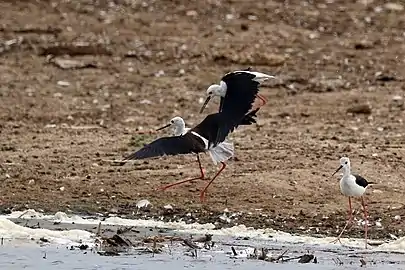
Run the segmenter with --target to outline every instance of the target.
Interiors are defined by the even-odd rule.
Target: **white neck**
[[[174,126],[174,136],[178,136],[183,135],[184,132],[185,134],[185,123],[183,122],[180,123]]]
[[[224,81],[220,81],[219,90],[219,96],[224,97],[225,97],[227,90],[227,86],[225,82]]]
[[[343,168],[343,176],[349,176],[351,174],[350,170],[350,166],[343,166],[342,170]]]

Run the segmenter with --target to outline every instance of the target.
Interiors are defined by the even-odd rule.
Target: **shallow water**
[[[86,219],[76,216],[69,217],[63,213],[45,216],[31,210],[29,217],[21,218],[21,213],[14,213],[6,217],[0,217],[0,235],[4,238],[0,247],[0,269],[34,269],[47,270],[56,268],[60,270],[83,269],[138,269],[146,269],[157,270],[163,267],[174,270],[187,268],[196,269],[270,269],[335,269],[359,269],[362,259],[366,262],[367,269],[405,269],[405,257],[403,245],[403,240],[391,242],[365,250],[361,239],[346,239],[346,245],[330,244],[330,239],[288,234],[271,230],[254,230],[242,226],[217,230],[209,224],[160,223],[155,221],[135,220],[112,218],[102,220],[102,235],[111,236],[120,228],[129,226],[137,229],[122,235],[133,243],[140,243],[145,246],[142,240],[147,236],[156,235],[163,236],[182,236],[183,239],[208,233],[213,234],[214,247],[208,250],[199,248],[197,257],[191,256],[192,250],[178,241],[158,243],[162,246],[162,253],[154,254],[142,252],[135,248],[128,249],[118,256],[103,256],[96,252],[101,250],[96,246],[94,233],[100,220],[94,219]],[[269,257],[274,258],[285,252],[284,262],[271,262],[255,259],[247,259],[248,255],[252,253],[253,247],[269,249]],[[298,259],[292,259],[309,253],[316,257],[317,263],[312,262],[304,264],[298,263]],[[86,250],[71,249],[72,246],[77,247],[81,243],[89,244],[90,248]],[[234,247],[238,255],[234,256],[230,247]],[[44,238],[49,241],[45,243],[39,238]],[[42,229],[28,228],[38,226]],[[401,252],[388,251],[393,249]]]
[[[71,250],[64,246],[49,244],[42,245],[34,244],[18,244],[6,243],[0,247],[0,269],[38,269],[45,270],[57,268],[61,270],[117,269],[159,269],[163,268],[176,270],[184,268],[199,269],[267,269],[271,268],[278,269],[360,269],[360,259],[364,259],[367,263],[367,269],[404,269],[405,263],[405,255],[396,253],[370,252],[337,245],[334,249],[327,249],[314,245],[295,245],[265,241],[239,240],[226,237],[220,237],[215,239],[217,243],[212,250],[199,251],[197,258],[190,256],[187,248],[179,244],[173,244],[170,249],[166,248],[162,254],[138,254],[135,250],[119,256],[102,256],[93,251]],[[309,252],[317,257],[318,263],[301,264],[294,260],[276,263],[244,258],[241,254],[239,258],[231,257],[231,246],[234,246],[238,253],[245,250],[247,246],[256,246],[267,247],[276,256],[287,250],[286,258],[296,257]],[[338,259],[343,265],[337,264]]]

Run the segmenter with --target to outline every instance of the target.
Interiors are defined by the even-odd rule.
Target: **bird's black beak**
[[[208,96],[205,101],[200,111],[201,114],[205,108],[210,100],[211,98],[211,96]]]
[[[157,129],[156,131],[158,131],[166,128],[172,125],[170,124],[168,124],[162,127]]]
[[[340,167],[331,175],[333,176],[341,169],[343,168],[343,165],[338,166]]]

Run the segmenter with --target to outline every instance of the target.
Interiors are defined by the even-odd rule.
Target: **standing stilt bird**
[[[200,111],[201,114],[212,97],[217,96],[221,96],[220,103],[219,112],[226,111],[233,111],[239,117],[246,114],[252,107],[253,102],[257,97],[261,99],[263,103],[260,107],[266,104],[266,99],[258,93],[260,83],[271,78],[276,78],[273,76],[262,73],[250,71],[250,67],[249,69],[240,71],[235,71],[228,73],[222,77],[220,84],[214,84],[208,87],[207,92],[207,97]]]
[[[363,195],[371,182],[369,182],[364,178],[358,175],[351,174],[350,167],[350,160],[346,157],[342,157],[340,160],[340,165],[338,169],[334,172],[332,176],[336,174],[340,169],[343,169],[343,175],[340,181],[340,189],[343,195],[348,196],[349,206],[349,216],[348,220],[346,224],[339,235],[336,240],[333,241],[335,244],[338,240],[340,243],[340,239],[344,231],[347,229],[348,225],[352,225],[353,220],[351,200],[351,197],[360,197],[364,212],[365,232],[365,247],[367,250],[367,239],[368,225],[366,204],[365,204]]]
[[[225,141],[227,135],[240,125],[249,125],[255,123],[257,109],[243,116],[244,118],[235,120],[232,114],[222,112],[208,115],[202,122],[193,128],[185,130],[184,121],[179,121],[179,118],[172,119],[170,124],[159,129],[168,127],[176,122],[175,132],[175,136],[169,137],[163,137],[156,140],[137,151],[124,158],[122,165],[129,160],[150,158],[160,156],[171,155],[188,154],[193,153],[197,154],[197,158],[202,176],[203,172],[198,153],[208,152],[213,160],[214,164],[221,163],[222,167],[203,189],[200,194],[200,200],[203,201],[205,197],[205,192],[210,185],[226,167],[225,161],[232,157],[234,152],[233,144]],[[190,179],[175,183],[164,188],[186,182],[199,179],[204,177],[199,177],[194,179]]]

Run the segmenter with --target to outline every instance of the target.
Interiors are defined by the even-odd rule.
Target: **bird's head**
[[[336,174],[339,170],[343,168],[346,169],[350,168],[350,161],[348,157],[341,157],[339,163],[340,161],[340,166],[338,168],[332,175],[332,176]]]
[[[170,125],[177,127],[177,126],[181,126],[185,125],[185,124],[184,120],[180,117],[175,117],[170,120]]]
[[[174,127],[181,126],[183,123],[184,125],[184,120],[180,117],[176,117],[172,118],[168,124],[164,126],[157,129],[156,131],[157,131],[167,128],[171,126],[176,126]]]
[[[214,84],[208,87],[206,94],[207,97],[200,111],[201,114],[205,108],[212,97],[216,96],[225,97],[227,88],[227,86],[225,82],[221,81],[219,85],[218,84]]]

